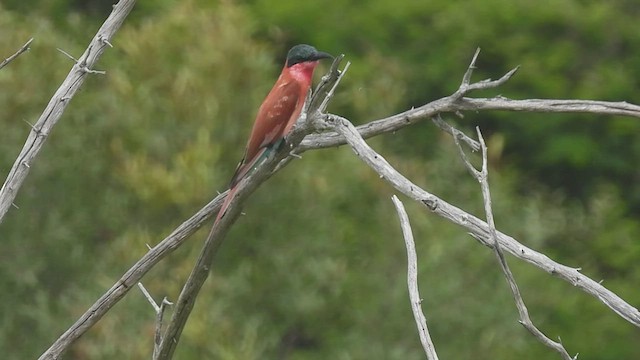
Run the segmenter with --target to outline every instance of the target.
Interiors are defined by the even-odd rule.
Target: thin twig
[[[74,57],[70,54],[64,50],[60,48],[56,48],[58,51],[70,59],[75,63],[79,63],[79,60]]]
[[[153,307],[155,312],[157,313],[160,311],[160,307],[155,303],[155,301],[147,290],[141,282],[138,282],[137,285],[145,297],[152,306]]]
[[[172,301],[171,303],[165,296],[160,303],[160,305],[156,304],[155,301],[140,281],[137,284],[143,294],[147,299],[154,309],[156,316],[156,323],[154,339],[154,344],[153,359],[156,360],[158,356],[160,347],[162,340],[162,327],[164,312],[167,306],[173,305]]]
[[[625,102],[615,102],[591,100],[559,99],[532,99],[516,100],[501,96],[491,98],[462,98],[456,106],[456,111],[468,111],[497,110],[528,112],[553,113],[585,113],[597,115],[609,115],[624,116],[640,118],[640,106]]]
[[[154,338],[154,343],[153,360],[159,359],[160,353],[160,349],[162,342],[162,337],[163,317],[166,306],[170,306],[174,304],[169,301],[165,296],[161,303],[158,311],[156,317],[156,326]]]
[[[0,69],[1,69],[17,58],[19,56],[24,53],[30,49],[30,45],[34,39],[32,38],[31,38],[15,53],[2,61],[0,64]]]
[[[339,69],[341,62],[345,56],[343,53],[335,57],[327,73],[321,79],[320,83],[316,87],[313,92],[311,100],[309,102],[309,108],[314,109],[321,113],[325,112],[327,104],[325,101],[329,95],[328,94],[333,87],[329,84],[334,84],[337,78],[341,77],[341,72]]]
[[[553,341],[535,326],[530,317],[526,306],[522,297],[515,279],[509,267],[498,240],[492,208],[492,204],[490,190],[488,180],[488,171],[487,148],[486,144],[478,126],[476,129],[482,152],[482,165],[481,170],[478,170],[471,164],[456,136],[453,138],[465,165],[471,174],[480,184],[483,197],[485,212],[489,229],[489,236],[493,243],[493,248],[502,271],[510,287],[519,315],[521,324],[539,341],[546,346],[558,352],[564,360],[574,360],[578,357],[572,358],[561,343]]]
[[[409,219],[403,204],[394,194],[392,200],[396,208],[399,218],[407,251],[408,265],[408,270],[407,279],[410,299],[412,310],[422,345],[426,355],[429,360],[438,360],[438,356],[428,330],[426,319],[421,307],[422,299],[419,292],[417,277],[418,276],[417,257],[415,248],[415,244]]]
[[[342,79],[346,73],[350,65],[349,61],[348,60],[344,67],[340,72],[332,86],[325,97],[324,98],[321,104],[317,110],[320,113],[325,113],[329,102],[333,97],[336,89]]]
[[[480,145],[478,142],[452,126],[443,120],[439,113],[438,115],[432,117],[432,122],[442,130],[448,133],[453,137],[457,139],[461,139],[463,141],[474,151],[480,151]]]
[[[470,64],[467,68],[460,85],[458,90],[453,96],[461,97],[467,92],[470,85],[473,72],[476,68],[475,64],[477,60],[478,56],[480,52],[480,48],[478,47],[475,52],[473,56]]]

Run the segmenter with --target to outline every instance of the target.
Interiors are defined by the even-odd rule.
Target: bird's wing
[[[292,80],[277,85],[272,89],[259,109],[247,146],[245,157],[245,162],[248,162],[256,156],[260,149],[272,145],[283,137],[286,126],[296,111],[299,98],[300,86],[296,81]],[[299,116],[299,113],[294,116]]]
[[[246,149],[244,157],[236,169],[230,183],[232,187],[240,181],[256,164],[257,160],[263,156],[266,148],[276,143],[284,137],[284,132],[287,126],[290,121],[295,121],[300,114],[301,106],[298,106],[300,90],[300,85],[295,81],[291,80],[276,85],[270,92],[259,109]],[[293,117],[297,118],[292,120]]]

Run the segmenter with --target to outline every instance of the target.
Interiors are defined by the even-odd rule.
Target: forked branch
[[[150,304],[154,310],[156,314],[156,325],[154,339],[154,349],[152,359],[155,360],[158,358],[159,350],[162,340],[162,333],[164,312],[167,306],[173,305],[165,296],[158,306],[150,294],[141,282],[138,282],[138,286],[143,294]]]
[[[498,240],[492,208],[492,203],[488,179],[488,170],[487,147],[483,137],[479,128],[476,128],[479,141],[481,146],[482,162],[481,170],[477,170],[471,163],[465,153],[457,137],[453,137],[465,166],[473,177],[480,183],[487,222],[489,227],[489,231],[490,239],[493,243],[493,248],[502,271],[510,287],[519,315],[521,324],[539,341],[543,344],[559,353],[564,360],[573,360],[577,359],[577,355],[572,358],[561,343],[552,340],[536,327],[531,319],[515,279],[509,267]]]

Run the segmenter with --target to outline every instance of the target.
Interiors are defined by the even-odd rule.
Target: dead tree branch
[[[157,359],[159,349],[162,339],[162,325],[164,313],[166,306],[173,305],[165,296],[158,306],[150,294],[141,282],[138,282],[138,286],[145,297],[153,308],[156,315],[156,324],[154,340],[154,347],[152,359]]]
[[[481,170],[477,170],[471,163],[465,153],[457,137],[453,137],[464,164],[472,176],[480,183],[489,231],[490,239],[493,243],[493,248],[502,271],[510,287],[519,315],[521,324],[539,341],[546,346],[558,352],[564,360],[576,360],[577,356],[572,358],[561,343],[553,341],[535,326],[531,319],[515,279],[509,267],[498,240],[492,208],[492,203],[488,179],[488,171],[487,148],[483,137],[479,128],[476,129],[482,152],[482,165]]]
[[[418,274],[417,259],[414,240],[409,219],[403,204],[394,194],[392,199],[399,217],[407,251],[408,265],[408,270],[407,279],[410,299],[412,310],[422,345],[426,355],[429,360],[438,360],[438,356],[428,330],[426,319],[421,307],[422,300],[419,291],[417,278]]]
[[[327,119],[329,124],[347,141],[357,155],[386,181],[399,191],[424,205],[434,213],[462,227],[472,235],[485,246],[493,247],[490,235],[490,230],[487,223],[426,191],[410,181],[391,166],[384,158],[369,147],[357,130],[348,120],[331,114]],[[640,312],[604,286],[581,273],[576,269],[558,263],[546,256],[527,247],[508,235],[498,232],[497,237],[501,247],[516,257],[568,282],[572,285],[595,297],[623,318],[636,326],[640,328]]]
[[[88,74],[98,72],[92,69],[110,42],[109,42],[120,27],[135,4],[135,0],[122,0],[114,6],[113,11],[98,31],[81,57],[76,61],[66,78],[50,100],[48,104],[31,131],[20,153],[14,163],[0,191],[0,224],[11,206],[19,190],[27,176],[33,162],[39,153],[54,126],[59,120],[70,101],[84,82]]]
[[[33,38],[31,38],[15,53],[2,61],[0,64],[0,69],[1,69],[17,58],[19,56],[30,49],[30,47],[29,47],[33,40]]]

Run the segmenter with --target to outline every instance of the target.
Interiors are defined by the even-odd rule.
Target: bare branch
[[[458,137],[453,136],[454,141],[465,166],[471,175],[479,181],[482,181],[482,176],[484,176],[480,171],[476,170],[464,151],[459,141]],[[483,157],[486,150],[482,143],[483,139],[479,142],[483,155]],[[487,216],[488,223],[491,227],[491,221],[489,221],[489,216]],[[483,171],[485,170],[484,165],[485,165],[483,161]],[[479,128],[477,131],[479,132]]]
[[[17,58],[19,56],[30,49],[30,45],[34,39],[32,38],[31,38],[15,53],[2,61],[0,64],[0,69],[1,69]]]
[[[469,137],[465,134],[452,126],[443,120],[439,113],[438,115],[437,115],[432,118],[432,121],[442,130],[452,135],[455,139],[459,139],[463,141],[474,151],[480,151],[480,144],[475,140]]]
[[[158,313],[160,311],[160,307],[155,303],[155,301],[147,290],[141,282],[138,282],[137,285],[145,297],[152,306],[154,308],[154,312]]]
[[[403,204],[394,194],[392,200],[396,208],[399,217],[407,251],[408,265],[408,272],[407,279],[410,299],[412,310],[418,329],[420,339],[426,355],[429,360],[439,360],[429,333],[425,316],[421,307],[422,300],[419,293],[417,277],[418,276],[417,263],[417,257],[415,248],[415,244],[409,219]]]
[[[154,343],[153,360],[158,359],[157,358],[162,340],[162,325],[164,313],[166,306],[174,305],[165,297],[164,297],[159,306],[154,300],[141,282],[138,282],[137,284],[143,294],[147,299],[154,309],[156,316],[156,325],[154,339]]]
[[[460,86],[458,92],[462,92],[462,90],[460,89],[466,88],[470,85],[471,81],[472,74],[473,72],[476,68],[475,64],[477,60],[478,56],[480,52],[480,48],[477,48],[472,58],[471,62],[466,71],[464,75]]]
[[[20,153],[14,163],[0,191],[0,224],[9,209],[30,170],[30,166],[39,153],[51,130],[60,118],[72,98],[84,82],[88,73],[101,73],[100,71],[90,70],[102,55],[108,42],[118,30],[134,5],[136,0],[120,0],[114,7],[112,12],[92,40],[82,56],[77,60],[66,78],[51,99],[30,133]]]
[[[315,109],[320,113],[324,113],[328,104],[328,98],[330,99],[333,95],[328,93],[335,91],[335,86],[329,86],[329,83],[335,85],[343,75],[339,68],[339,66],[344,57],[344,54],[340,54],[334,58],[334,60],[327,73],[321,79],[320,83],[318,84],[313,92],[312,98],[309,104],[309,108]]]
[[[615,102],[588,100],[560,99],[537,99],[515,100],[500,96],[492,98],[463,98],[459,103],[456,110],[463,111],[500,110],[551,113],[585,113],[601,115],[613,115],[626,116],[640,118],[640,106],[624,102]]]
[[[478,47],[463,77],[461,84],[456,92],[451,97],[455,100],[459,100],[468,93],[475,90],[481,90],[493,88],[500,86],[508,81],[515,73],[518,69],[518,67],[511,70],[497,80],[486,79],[475,83],[471,83],[471,79],[473,72],[476,68],[475,64],[481,49]]]
[[[337,77],[335,81],[327,93],[317,111],[319,113],[325,113],[329,102],[333,97],[336,89],[349,67],[351,62],[347,62],[344,67],[342,71],[339,72]],[[339,62],[335,62],[335,64],[339,64]],[[342,58],[345,55],[341,55]]]
[[[165,296],[161,303],[158,311],[156,317],[156,326],[154,338],[154,344],[153,359],[155,360],[159,359],[160,353],[160,349],[162,342],[162,337],[163,317],[166,306],[170,306],[174,304],[169,301]]]
[[[488,224],[474,216],[469,214],[426,191],[410,181],[396,170],[380,155],[375,152],[364,140],[358,131],[347,119],[334,115],[328,115],[326,126],[332,126],[351,147],[358,156],[384,179],[400,192],[421,203],[436,214],[464,228],[485,246],[494,247]],[[546,256],[527,247],[508,235],[498,232],[497,237],[501,247],[516,257],[568,282],[595,297],[623,318],[636,326],[640,328],[640,312],[617,295],[600,284],[573,268],[557,263]]]
[[[200,290],[208,276],[216,253],[224,240],[226,234],[240,214],[242,203],[263,183],[273,174],[272,171],[279,161],[285,158],[288,154],[285,148],[268,157],[250,176],[240,182],[236,194],[225,211],[225,215],[213,226],[206,240],[200,255],[179,296],[171,319],[163,337],[158,352],[158,359],[171,359],[176,348],[182,332],[190,315]],[[302,128],[298,127],[294,132],[298,131],[298,142],[303,138]]]
[[[177,227],[173,232],[149,251],[118,279],[111,288],[104,294],[62,335],[56,340],[46,352],[41,355],[40,359],[58,359],[63,352],[71,346],[74,342],[94,325],[119,301],[135,286],[146,273],[165,257],[176,249],[218,211],[227,193],[223,193],[207,204],[190,218]]]
[[[479,172],[471,163],[467,157],[458,139],[454,137],[455,143],[467,168],[475,179],[480,183],[487,220],[489,228],[490,238],[493,242],[493,248],[502,271],[510,287],[519,315],[521,324],[539,341],[546,346],[558,352],[564,360],[574,360],[578,357],[572,358],[561,343],[553,341],[535,326],[530,317],[526,306],[522,297],[515,279],[509,267],[498,240],[497,235],[492,208],[492,204],[490,190],[488,180],[488,170],[487,147],[479,127],[476,127],[477,133],[481,145],[482,153],[482,167]]]
[[[67,52],[60,48],[56,48],[58,51],[70,59],[75,63],[77,63],[80,61],[74,57]]]
[[[420,107],[412,109],[381,119],[371,121],[357,127],[359,133],[365,139],[385,133],[393,132],[416,123],[425,119],[429,119],[439,114],[449,112],[457,113],[466,111],[498,110],[549,113],[587,113],[597,115],[619,115],[640,118],[640,106],[623,102],[614,102],[587,100],[532,99],[522,100],[514,100],[503,97],[487,98],[471,98],[465,97],[457,99],[452,95],[434,101]],[[301,153],[308,150],[334,147],[346,144],[345,138],[334,132],[319,134],[313,134],[306,137],[298,148],[296,152]],[[491,88],[502,83],[491,82],[485,84],[486,88]],[[510,74],[508,72],[503,78]]]

